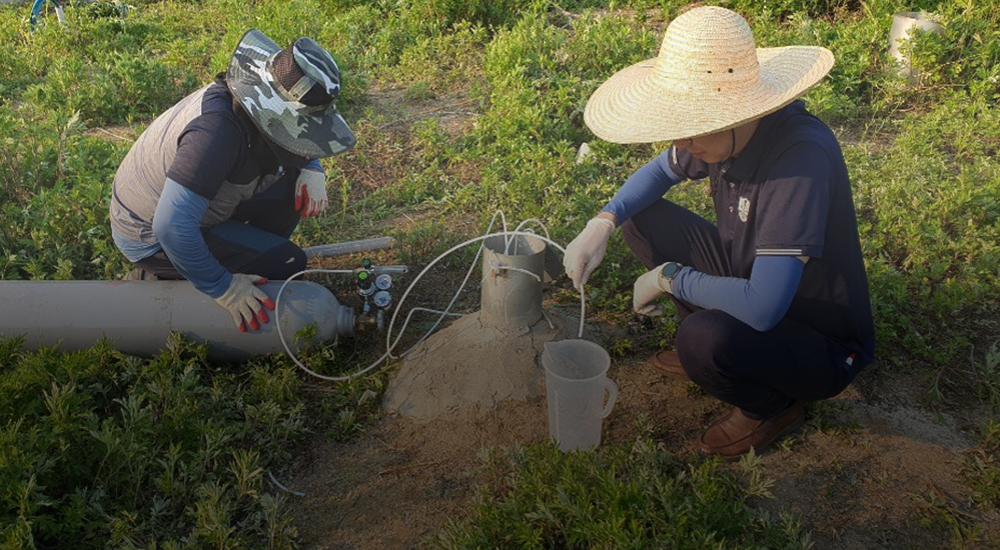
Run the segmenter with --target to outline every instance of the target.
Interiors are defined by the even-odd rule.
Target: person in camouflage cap
[[[334,104],[341,87],[341,74],[334,58],[311,38],[299,38],[283,49],[258,29],[250,29],[239,40],[227,70],[213,82],[186,97],[155,119],[130,149],[115,175],[110,212],[113,239],[124,255],[138,266],[127,279],[185,279],[229,311],[239,331],[256,330],[269,321],[266,310],[275,308],[272,300],[256,286],[270,279],[284,279],[306,268],[305,252],[288,239],[302,218],[323,214],[327,205],[325,174],[318,159],[337,155],[353,147],[357,140]]]
[[[355,138],[333,102],[340,90],[340,72],[333,58],[314,41],[308,38],[300,38],[287,50],[282,50],[260,31],[254,29],[247,32],[237,46],[231,59],[227,75],[227,83],[231,92],[249,114],[256,127],[283,149],[305,158],[321,158],[338,154],[354,146]]]

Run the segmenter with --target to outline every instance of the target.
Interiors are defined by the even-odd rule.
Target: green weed
[[[426,541],[431,548],[645,548],[667,544],[676,548],[756,548],[760,547],[807,548],[811,545],[796,522],[779,522],[754,511],[745,501],[752,496],[767,496],[768,483],[752,473],[755,469],[749,460],[744,467],[750,479],[749,492],[736,475],[712,460],[688,466],[643,436],[630,444],[603,446],[593,453],[562,453],[551,443],[484,452],[488,482],[478,504],[465,521],[451,521],[446,528]]]
[[[1000,349],[995,341],[990,348],[986,351],[981,361],[977,360],[973,355],[971,359],[971,377],[977,394],[982,402],[989,406],[990,410],[996,410],[1000,405]]]
[[[205,348],[174,339],[165,353],[146,361],[117,354],[106,342],[84,352],[67,354],[52,350],[15,355],[0,372],[0,465],[0,540],[14,547],[44,547],[103,548],[107,545],[143,547],[175,545],[190,537],[215,547],[259,547],[265,541],[285,549],[292,546],[295,533],[287,528],[285,506],[269,494],[262,476],[265,467],[279,467],[290,458],[289,450],[305,436],[309,425],[301,399],[294,399],[298,381],[287,368],[256,364],[246,370],[211,366],[206,361]],[[3,341],[8,349],[17,342]]]
[[[942,531],[949,534],[951,548],[970,548],[986,542],[976,522],[976,517],[971,513],[959,502],[934,487],[923,492],[911,495],[913,499],[923,510],[924,514],[920,522],[922,528],[933,531]]]
[[[977,447],[968,452],[962,463],[961,473],[963,478],[972,490],[972,499],[982,510],[995,510],[1000,509],[1000,423],[991,418],[982,429]]]

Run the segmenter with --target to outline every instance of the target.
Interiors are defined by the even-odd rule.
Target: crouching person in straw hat
[[[227,71],[159,116],[136,141],[119,168],[114,181],[110,213],[113,238],[124,255],[139,266],[128,278],[186,279],[229,311],[239,331],[255,330],[268,321],[267,309],[274,309],[273,301],[256,286],[269,278],[285,279],[306,267],[306,253],[288,239],[302,217],[321,215],[327,206],[325,175],[318,159],[343,153],[355,144],[356,139],[334,104],[341,86],[341,74],[333,57],[310,38],[300,38],[284,50],[258,30],[250,30],[239,40]]]
[[[798,97],[823,78],[834,62],[831,52],[821,47],[756,48],[748,23],[735,12],[715,7],[698,7],[679,15],[668,27],[658,57],[624,69],[603,83],[587,102],[584,121],[597,136],[616,143],[673,142],[668,149],[632,175],[614,197],[568,246],[564,261],[567,273],[577,287],[584,284],[605,253],[610,233],[620,224],[626,243],[649,270],[634,283],[634,310],[647,316],[661,313],[660,297],[669,296],[682,318],[676,337],[676,351],[663,351],[653,358],[652,365],[663,373],[686,377],[734,409],[715,421],[699,439],[701,452],[733,459],[754,448],[761,450],[803,425],[803,402],[836,396],[873,360],[875,341],[869,294],[848,175],[839,144],[827,125],[808,113]],[[661,197],[674,184],[709,177],[717,217],[716,225]]]

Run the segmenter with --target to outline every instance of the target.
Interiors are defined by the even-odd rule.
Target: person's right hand
[[[605,254],[610,237],[615,228],[615,224],[612,220],[601,217],[595,217],[589,221],[577,237],[567,246],[563,263],[567,275],[572,281],[575,288],[580,289],[585,285],[594,269],[600,264]]]
[[[274,310],[275,305],[272,299],[264,292],[255,286],[267,283],[267,279],[256,275],[240,274],[233,274],[232,282],[223,295],[215,299],[218,304],[228,310],[240,332],[246,332],[248,325],[251,330],[256,330],[260,328],[260,324],[266,323],[270,320],[264,308]]]

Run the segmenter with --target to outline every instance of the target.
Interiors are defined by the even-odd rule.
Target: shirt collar
[[[804,104],[801,99],[795,101],[773,113],[767,115],[761,119],[757,129],[738,157],[735,158],[725,177],[730,180],[737,181],[750,181],[760,167],[765,153],[774,143],[776,136],[770,136],[772,131],[779,121],[789,115],[804,111]]]

